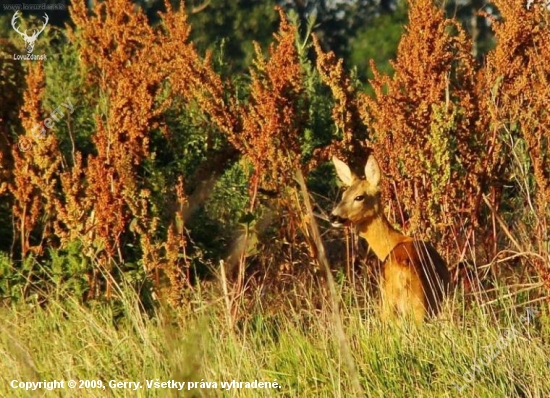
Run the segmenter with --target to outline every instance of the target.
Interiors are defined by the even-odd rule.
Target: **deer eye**
[[[354,200],[357,201],[363,201],[365,197],[364,195],[359,195],[355,197]]]

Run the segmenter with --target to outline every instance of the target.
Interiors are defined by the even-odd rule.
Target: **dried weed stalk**
[[[386,185],[385,196],[393,199],[405,229],[421,238],[443,237],[439,247],[456,251],[456,231],[470,228],[478,221],[479,197],[484,176],[483,161],[485,144],[483,134],[476,129],[479,122],[475,67],[471,52],[471,44],[461,27],[454,21],[446,19],[442,10],[435,7],[431,0],[410,1],[409,25],[399,45],[397,59],[392,64],[395,71],[393,78],[381,75],[372,63],[375,78],[371,81],[375,91],[376,99],[363,94],[362,118],[369,128],[375,154],[393,184]]]

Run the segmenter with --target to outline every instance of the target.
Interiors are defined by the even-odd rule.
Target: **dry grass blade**
[[[296,178],[302,194],[302,198],[306,208],[306,215],[309,221],[305,224],[309,226],[310,232],[316,247],[317,260],[323,269],[329,290],[331,307],[336,334],[341,352],[346,364],[356,396],[361,397],[366,396],[360,383],[353,356],[347,340],[342,321],[339,308],[339,301],[337,292],[335,282],[332,276],[330,265],[326,256],[324,247],[314,215],[307,188],[302,174],[299,169],[296,174]]]

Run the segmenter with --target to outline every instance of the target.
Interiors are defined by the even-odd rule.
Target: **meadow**
[[[341,317],[355,367],[351,372],[340,348],[332,315],[327,309],[305,308],[297,309],[288,304],[286,311],[273,314],[260,306],[250,311],[248,319],[234,326],[225,321],[228,315],[224,304],[199,296],[193,297],[195,309],[186,314],[175,315],[173,310],[161,308],[146,318],[135,294],[121,289],[121,306],[116,313],[109,305],[85,306],[75,300],[53,300],[46,309],[26,306],[2,310],[0,393],[4,396],[192,396],[260,397],[267,396],[310,397],[385,396],[453,397],[464,396],[500,397],[545,397],[550,392],[549,375],[548,316],[540,314],[527,318],[524,311],[509,305],[476,307],[471,309],[460,308],[461,298],[455,297],[440,318],[419,328],[405,324],[382,325],[375,314],[374,305],[359,305],[366,299],[341,288],[339,295],[343,302]],[[106,389],[96,388],[26,391],[9,387],[12,380],[28,381],[57,380],[101,380]],[[221,382],[254,382],[278,382],[279,388],[223,388]],[[146,381],[197,382],[190,388],[147,388]],[[142,387],[136,391],[129,388],[111,388],[108,383],[113,382],[141,382]],[[200,381],[217,383],[217,387],[200,387]],[[354,378],[360,383],[362,393],[353,390]],[[505,288],[499,293],[505,298]]]

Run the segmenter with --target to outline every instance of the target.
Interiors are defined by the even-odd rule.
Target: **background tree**
[[[485,0],[449,0],[444,3],[446,12],[448,17],[455,18],[460,21],[462,25],[467,31],[472,39],[472,54],[478,61],[482,61],[487,53],[494,45],[493,34],[491,29],[489,20],[485,17],[484,13],[492,14],[496,16],[498,12],[496,8],[492,2]]]

